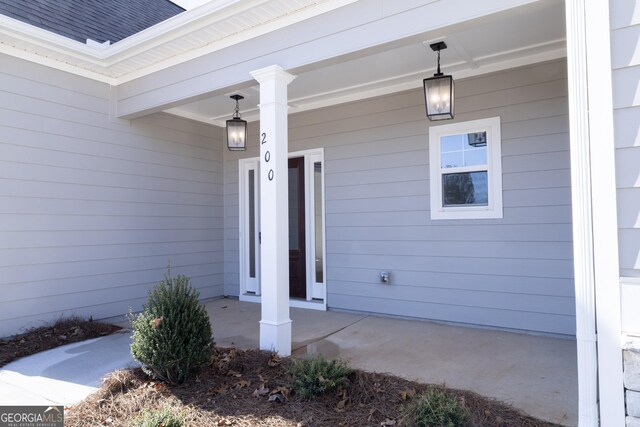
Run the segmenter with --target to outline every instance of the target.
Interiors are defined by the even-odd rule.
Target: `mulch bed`
[[[8,339],[0,339],[0,368],[17,359],[23,357],[54,348],[63,345],[111,334],[121,329],[120,327],[114,325],[72,317],[59,320],[53,324],[31,329],[22,334],[14,336]]]
[[[179,386],[170,386],[150,379],[139,369],[117,371],[106,379],[101,389],[81,403],[67,410],[65,417],[65,426],[127,426],[145,409],[168,407],[184,413],[186,419],[185,426],[193,427],[216,426],[308,427],[313,426],[403,426],[401,407],[426,388],[425,384],[408,381],[394,376],[356,370],[350,377],[350,386],[344,391],[329,393],[312,400],[303,400],[288,388],[287,364],[291,363],[289,358],[282,359],[272,353],[253,350],[222,349],[217,348],[209,367],[195,380]],[[447,389],[472,412],[471,426],[509,426],[528,427],[557,426],[528,416],[504,404],[472,392]]]

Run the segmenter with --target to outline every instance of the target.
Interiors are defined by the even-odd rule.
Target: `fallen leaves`
[[[250,386],[251,384],[251,382],[247,380],[240,380],[235,384],[234,388],[239,389],[245,388]]]
[[[282,394],[288,401],[291,391],[289,388],[281,386],[277,387],[272,393],[278,393]]]
[[[262,386],[254,391],[253,394],[254,397],[258,397],[267,395],[270,393],[270,389],[262,385]]]
[[[114,387],[65,414],[65,425],[76,427],[91,425],[108,427],[128,424],[127,414],[133,417],[150,404],[159,406],[165,404],[181,408],[187,415],[190,427],[241,426],[258,425],[265,427],[310,427],[318,425],[351,427],[362,426],[397,427],[405,425],[400,408],[423,392],[423,385],[377,374],[357,371],[350,380],[349,388],[321,396],[312,401],[301,398],[286,386],[290,379],[287,369],[290,360],[254,350],[217,349],[210,366],[199,376],[200,382],[193,382],[179,386],[165,386],[160,394],[154,391],[161,383],[151,380],[138,371],[126,387]],[[461,403],[473,409],[483,422],[474,425],[545,427],[552,426],[532,422],[527,419],[515,417],[509,409],[497,408],[497,401],[480,401],[476,395],[458,395]]]
[[[237,357],[237,350],[235,349],[231,349],[231,350],[223,354],[224,355],[220,358],[219,363],[223,364],[227,364],[236,359]]]
[[[403,401],[414,398],[416,394],[416,393],[415,389],[407,389],[409,388],[405,389],[400,392],[400,396]]]
[[[273,353],[267,364],[268,364],[269,367],[276,367],[280,365],[281,363],[281,358],[275,353]]]
[[[340,399],[336,405],[334,409],[337,412],[344,412],[345,409],[349,400],[346,390],[342,390],[342,391],[338,393],[337,397]]]
[[[229,391],[229,387],[225,384],[224,384],[217,388],[218,389],[213,390],[213,392],[219,394],[219,395],[223,395],[227,393]]]

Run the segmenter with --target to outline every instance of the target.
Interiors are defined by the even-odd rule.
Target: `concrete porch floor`
[[[341,359],[350,362],[351,366],[370,371],[389,373],[420,382],[444,384],[452,388],[472,390],[482,395],[503,401],[535,417],[569,426],[578,425],[578,401],[576,345],[574,340],[441,324],[427,321],[398,319],[371,315],[320,311],[291,308],[293,355],[318,352],[328,357]],[[214,338],[218,346],[236,346],[242,348],[259,348],[260,305],[231,299],[220,299],[207,302],[206,307],[211,319]]]

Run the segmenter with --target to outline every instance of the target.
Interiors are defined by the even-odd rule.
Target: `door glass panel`
[[[299,208],[299,202],[298,198],[299,192],[299,172],[298,168],[289,168],[288,178],[289,182],[289,250],[299,250]]]
[[[255,204],[255,170],[248,170],[248,205],[249,227],[249,278],[256,278],[256,242],[255,235],[256,237]]]
[[[442,175],[443,195],[443,206],[476,205],[488,205],[488,184],[487,171],[479,171],[477,172],[455,173]]]
[[[314,202],[315,210],[314,214],[315,234],[315,279],[316,283],[321,283],[324,281],[323,262],[323,250],[322,223],[322,214],[323,210],[322,197],[322,166],[321,162],[314,162]]]

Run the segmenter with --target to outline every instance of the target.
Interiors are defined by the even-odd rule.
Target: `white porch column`
[[[260,83],[260,171],[261,253],[261,298],[260,349],[274,351],[281,355],[286,356],[291,354],[291,321],[289,315],[289,242],[288,219],[288,123],[287,86],[295,77],[276,65],[251,72],[252,77]]]

